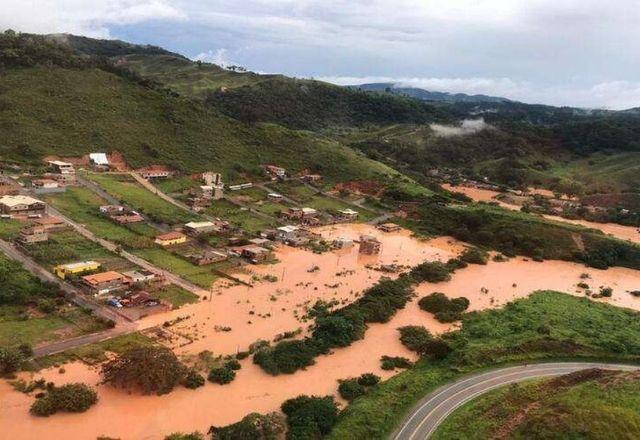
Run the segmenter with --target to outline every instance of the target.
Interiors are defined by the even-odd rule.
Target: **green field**
[[[127,175],[99,174],[88,174],[87,177],[99,185],[111,195],[124,203],[130,207],[143,213],[155,221],[171,225],[175,225],[184,223],[198,219],[197,215],[189,212],[170,203],[155,195],[139,184],[131,177]]]
[[[337,426],[329,437],[333,439],[378,439],[387,438],[417,401],[442,384],[467,373],[510,363],[527,363],[544,360],[561,359],[594,358],[633,362],[640,362],[640,314],[633,311],[556,292],[537,292],[528,298],[518,300],[500,309],[469,313],[463,319],[461,330],[445,335],[445,339],[453,351],[442,362],[423,358],[410,369],[380,384],[370,393],[355,400],[343,413]]]
[[[250,233],[254,233],[265,229],[273,227],[277,224],[276,222],[259,216],[247,210],[243,210],[239,206],[235,205],[227,200],[222,199],[212,201],[212,206],[206,209],[206,213],[211,216],[220,218],[227,221],[232,225],[240,228]]]
[[[12,219],[0,219],[0,238],[7,241],[11,241],[18,237],[21,229],[29,224],[29,222],[23,222],[18,220]]]
[[[160,290],[153,292],[153,296],[159,299],[167,301],[171,303],[175,309],[179,308],[184,305],[194,303],[200,300],[198,296],[176,285],[163,286]]]
[[[48,242],[35,243],[26,247],[29,255],[42,265],[51,269],[57,265],[86,260],[95,260],[103,264],[104,270],[130,270],[135,266],[97,244],[72,231],[61,231],[61,232],[50,233]]]
[[[586,370],[557,378],[512,385],[491,392],[472,401],[449,416],[433,435],[433,440],[480,440],[497,437],[518,440],[541,439],[586,439],[599,440],[640,438],[640,379],[636,373]]]
[[[212,282],[216,280],[218,276],[212,272],[207,266],[197,266],[186,260],[176,255],[171,254],[165,249],[158,247],[135,250],[134,253],[140,257],[159,267],[174,273],[206,289],[210,288]]]

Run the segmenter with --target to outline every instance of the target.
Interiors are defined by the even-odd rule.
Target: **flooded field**
[[[97,386],[100,402],[83,415],[60,414],[47,418],[34,418],[27,412],[33,398],[14,391],[6,382],[0,382],[0,425],[6,438],[17,439],[47,438],[92,439],[102,435],[123,439],[161,439],[170,432],[207,431],[210,425],[222,425],[236,421],[251,411],[266,412],[276,410],[284,400],[302,394],[336,394],[337,380],[370,371],[385,378],[395,373],[381,370],[379,357],[385,355],[416,357],[399,343],[397,328],[404,325],[424,325],[435,333],[446,332],[452,325],[438,323],[430,314],[420,310],[413,300],[388,323],[371,325],[364,339],[326,356],[319,357],[316,364],[292,375],[270,377],[246,358],[234,382],[223,386],[208,383],[197,391],[180,388],[165,396],[141,396],[98,385],[99,377],[96,370],[79,363],[67,365],[65,375],[54,369],[35,374],[58,383],[82,381]],[[246,279],[277,276],[277,282],[258,281],[253,288],[242,285],[225,287],[227,280],[214,285],[211,296],[199,303],[142,322],[142,326],[150,326],[180,316],[189,316],[185,320],[171,327],[171,331],[194,338],[194,342],[174,349],[178,354],[189,355],[208,349],[216,354],[232,354],[260,338],[271,339],[279,333],[309,325],[300,321],[306,306],[320,299],[350,302],[364,289],[374,283],[383,274],[373,268],[381,264],[414,265],[425,260],[446,260],[460,252],[463,245],[447,238],[419,242],[406,231],[386,234],[365,225],[341,225],[319,229],[326,238],[343,237],[357,238],[361,233],[375,234],[383,243],[381,255],[374,257],[358,255],[357,247],[321,254],[285,247],[277,252],[278,264],[251,267],[252,272],[243,275]],[[416,289],[419,297],[438,290],[452,297],[464,296],[470,299],[472,311],[496,306],[539,289],[554,289],[584,296],[575,284],[585,280],[595,291],[600,286],[611,286],[614,292],[611,303],[640,310],[640,301],[625,291],[638,289],[640,277],[636,271],[618,268],[602,271],[588,268],[574,263],[550,261],[539,263],[515,258],[503,263],[490,262],[487,266],[471,266],[455,273],[451,281],[434,285],[425,282]],[[216,326],[230,326],[231,332],[216,331]],[[581,281],[582,273],[588,273],[590,278]]]
[[[620,239],[640,243],[640,233],[638,228],[620,225],[613,223],[599,223],[582,220],[573,220],[551,215],[543,215],[544,218],[551,220],[583,226],[589,228],[598,229],[605,233]],[[443,188],[450,191],[463,193],[475,201],[492,202],[497,202],[502,208],[513,210],[519,210],[520,206],[503,202],[495,199],[499,192],[490,190],[463,186],[453,186],[449,184],[443,184]],[[545,190],[536,190],[537,194],[548,195]]]

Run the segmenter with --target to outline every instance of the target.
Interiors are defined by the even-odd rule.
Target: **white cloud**
[[[481,0],[82,0],[0,0],[0,27],[38,33],[65,32],[102,37],[121,36],[152,44],[167,45],[169,49],[226,62],[228,56],[255,71],[281,72],[291,75],[335,78],[372,76],[396,79],[412,85],[442,91],[494,94],[520,100],[558,104],[617,107],[640,105],[637,74],[640,68],[640,33],[640,8],[637,0]],[[209,49],[213,47],[226,49],[225,54]]]
[[[209,49],[207,52],[202,52],[197,55],[193,58],[196,61],[201,61],[216,64],[224,68],[226,68],[232,65],[239,65],[232,61],[229,56],[228,50],[224,48],[221,48],[214,51]]]
[[[491,128],[492,126],[486,123],[482,117],[478,119],[466,119],[458,126],[438,124],[430,124],[430,128],[434,131],[436,136],[444,137],[459,136],[463,136],[475,133],[485,129]]]
[[[131,25],[154,20],[186,20],[187,14],[164,0],[90,0],[38,0],[34,1],[24,0],[0,0],[0,8],[3,12],[0,16],[0,29],[12,29],[23,32],[40,33],[70,33],[88,36],[105,38],[110,37],[109,27],[115,25]]]

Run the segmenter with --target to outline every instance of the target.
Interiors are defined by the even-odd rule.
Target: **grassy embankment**
[[[131,166],[136,167],[158,163],[174,167],[187,174],[209,170],[222,172],[226,182],[232,182],[247,172],[261,175],[259,164],[276,163],[295,173],[308,168],[318,170],[330,181],[372,178],[383,180],[397,173],[389,167],[368,159],[335,141],[271,124],[248,125],[223,115],[216,110],[199,102],[143,86],[133,81],[97,68],[70,69],[54,66],[47,67],[18,67],[6,69],[0,81],[6,110],[3,115],[6,122],[0,152],[5,160],[40,165],[46,155],[77,156],[97,151],[120,151]]]
[[[515,301],[500,309],[469,313],[464,316],[461,329],[444,336],[453,350],[446,359],[438,361],[423,358],[410,369],[382,383],[365,396],[356,399],[342,414],[338,423],[329,438],[373,439],[386,438],[398,425],[416,402],[438,386],[470,372],[512,363],[530,362],[557,359],[603,359],[627,362],[640,362],[640,315],[636,312],[556,292],[545,291],[533,294],[528,298]]]
[[[505,438],[514,439],[541,439],[545,438],[570,439],[578,438],[603,439],[640,438],[640,376],[636,373],[587,370],[557,378],[512,385],[492,392],[472,401],[449,416],[433,435],[434,440]]]

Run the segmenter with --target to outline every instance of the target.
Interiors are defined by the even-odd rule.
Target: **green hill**
[[[591,439],[631,439],[640,437],[640,375],[636,372],[594,370],[581,371],[556,378],[509,386],[492,392],[473,401],[451,415],[432,437],[437,440],[501,438],[499,439]]]
[[[4,33],[0,39],[0,65],[4,66],[0,81],[0,128],[3,134],[0,144],[0,157],[5,161],[39,164],[46,155],[77,156],[96,151],[119,151],[133,167],[156,163],[169,165],[188,173],[211,169],[222,170],[228,175],[251,173],[262,163],[274,162],[294,171],[309,168],[322,173],[330,180],[346,180],[380,177],[397,173],[385,166],[368,159],[335,141],[269,124],[249,125],[224,115],[202,102],[179,96],[107,64],[102,63],[42,37]]]
[[[146,78],[155,80],[186,96],[205,98],[209,104],[230,116],[248,122],[272,122],[296,129],[317,130],[335,126],[361,126],[369,124],[414,123],[449,120],[448,114],[427,103],[404,97],[345,88],[319,81],[290,78],[280,75],[260,75],[250,72],[233,72],[211,64],[194,62],[172,56],[128,55],[120,61],[123,65]]]

